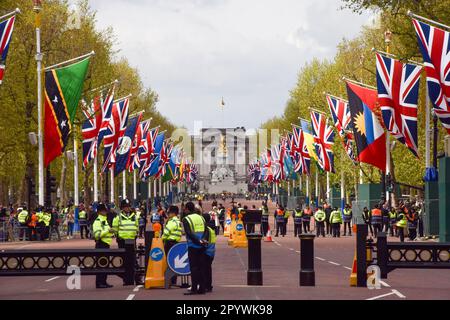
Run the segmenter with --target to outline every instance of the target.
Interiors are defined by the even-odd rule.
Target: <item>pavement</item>
[[[355,237],[327,238],[315,239],[315,261],[316,287],[299,287],[300,251],[300,242],[298,238],[294,238],[292,229],[293,225],[290,219],[287,237],[274,237],[274,243],[262,242],[262,266],[264,283],[263,287],[250,287],[246,285],[247,277],[247,249],[235,249],[227,245],[227,239],[221,235],[218,238],[216,256],[213,266],[213,292],[202,296],[184,296],[185,289],[156,289],[146,290],[139,286],[122,286],[122,280],[115,276],[109,276],[108,281],[115,288],[107,289],[96,289],[94,276],[81,276],[81,290],[69,290],[66,285],[67,277],[3,277],[0,282],[0,300],[21,300],[25,299],[62,300],[96,299],[101,300],[318,300],[415,300],[419,299],[432,300],[450,300],[450,270],[403,269],[391,272],[386,280],[382,281],[381,289],[354,288],[349,286],[349,280],[355,247]],[[75,248],[94,248],[94,243],[90,240],[72,239],[59,242],[7,243],[0,244],[0,250],[24,249]],[[204,203],[204,209],[209,210],[210,203]],[[243,201],[249,205],[261,203]]]

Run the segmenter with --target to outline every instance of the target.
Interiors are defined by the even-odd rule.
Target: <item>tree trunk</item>
[[[65,184],[67,167],[66,164],[66,158],[64,153],[62,157],[62,162],[60,180],[60,207],[64,207],[67,205],[66,200],[67,199],[66,197]]]
[[[93,171],[93,166],[91,163],[84,171],[83,185],[84,189],[84,204],[87,205],[91,204],[92,202],[92,196],[90,188],[89,179],[90,176]]]

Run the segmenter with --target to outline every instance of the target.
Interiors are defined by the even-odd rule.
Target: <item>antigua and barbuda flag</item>
[[[6,60],[13,31],[15,19],[15,15],[1,22],[0,23],[0,84],[2,83],[5,71]]]
[[[381,115],[378,115],[380,112],[378,104],[378,95],[376,90],[370,89],[347,81],[347,89],[355,142],[358,152],[357,161],[370,164],[378,168],[384,172],[386,168],[386,134],[380,122]]]

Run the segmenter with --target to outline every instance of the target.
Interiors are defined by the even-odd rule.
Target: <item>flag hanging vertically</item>
[[[171,154],[173,147],[173,143],[168,141],[164,141],[163,145],[159,154],[159,158],[158,171],[155,177],[158,178],[164,177],[168,168],[167,168],[169,164]]]
[[[165,135],[164,131],[156,137],[153,148],[153,152],[151,153],[149,161],[147,165],[147,169],[145,171],[145,176],[148,177],[154,176],[158,173],[160,161],[160,154],[163,146]]]
[[[332,148],[334,144],[334,132],[332,127],[328,125],[328,121],[324,115],[324,114],[315,111],[311,111],[311,120],[313,132],[314,142],[315,147],[318,158],[318,163],[321,169],[325,171],[334,173],[334,154]]]
[[[89,64],[89,58],[68,66],[51,70],[45,72],[45,104],[44,108],[45,112],[44,117],[44,164],[46,167],[57,157],[62,154],[67,144],[72,125],[82,92],[84,82],[87,72]]]
[[[424,61],[427,78],[428,91],[429,97],[434,106],[434,110],[446,130],[450,135],[450,32],[429,25],[413,18],[413,23],[416,31],[419,45]]]
[[[262,179],[263,181],[271,183],[272,182],[274,177],[273,174],[273,168],[271,151],[272,150],[268,149],[265,151],[267,152],[262,154],[261,159],[261,165],[262,165],[261,169],[261,173]]]
[[[102,142],[104,137],[108,132],[108,127],[110,123],[111,119],[112,111],[114,103],[114,93],[115,87],[113,86],[109,91],[102,105],[102,118],[98,134],[97,143],[98,146],[100,146]]]
[[[310,157],[304,135],[303,130],[299,127],[293,125],[293,131],[291,143],[291,155],[294,161],[294,172],[301,174],[310,174]]]
[[[311,124],[308,120],[301,119],[300,122],[300,126],[303,132],[306,147],[311,158],[317,162],[318,158],[315,149],[314,142],[314,138],[312,134],[311,128]]]
[[[131,172],[136,169],[140,168],[140,155],[144,149],[144,145],[146,141],[147,134],[150,126],[151,121],[150,119],[141,122],[138,126],[130,153],[130,157],[127,165],[127,169]]]
[[[151,162],[152,158],[154,158],[155,145],[158,135],[159,131],[159,127],[151,129],[147,130],[147,134],[141,143],[141,147],[139,151],[139,169],[140,167],[139,175],[141,179],[145,179],[148,174],[149,167]]]
[[[116,152],[118,145],[119,145],[124,134],[128,118],[128,113],[129,99],[125,99],[115,103],[113,105],[111,117],[108,125],[108,129],[104,137],[104,162],[102,171],[105,172],[115,164],[116,160]]]
[[[407,146],[416,157],[418,157],[417,108],[419,93],[419,82],[422,68],[416,65],[405,63],[377,53],[376,58],[378,98],[382,113],[383,121],[386,128],[398,141]]]
[[[385,132],[380,123],[379,119],[375,113],[377,106],[377,91],[346,81],[347,89],[349,101],[349,105],[352,118],[353,131],[358,154],[357,161],[367,163],[379,168],[380,170],[385,171],[386,167],[386,137]]]
[[[120,142],[117,147],[114,171],[115,177],[127,168],[126,167],[129,161],[131,148],[133,147],[133,139],[135,138],[136,132],[141,120],[142,116],[142,112],[136,116],[132,117],[128,122],[129,122],[124,133],[123,137],[121,137]]]
[[[353,150],[353,133],[349,130],[352,130],[351,121],[351,115],[350,110],[348,106],[348,102],[333,96],[326,95],[328,104],[333,120],[335,126],[341,138],[346,152],[349,157],[352,161],[355,161],[355,156]]]
[[[5,68],[6,60],[14,26],[15,18],[15,14],[11,17],[1,22],[0,23],[0,84],[2,83],[5,71]]]
[[[83,148],[83,167],[86,168],[90,161],[94,159],[97,154],[97,149],[98,145],[97,142],[98,134],[102,120],[102,112],[99,97],[95,97],[92,101],[90,106],[83,109],[83,111],[87,119],[83,122],[82,126]]]

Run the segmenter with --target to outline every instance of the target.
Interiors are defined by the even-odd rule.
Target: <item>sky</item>
[[[271,117],[282,114],[289,96],[289,91],[294,88],[300,68],[314,58],[333,58],[338,43],[344,38],[353,38],[359,33],[362,25],[370,23],[372,19],[370,13],[359,15],[347,10],[341,10],[341,0],[90,0],[91,6],[97,13],[98,26],[101,30],[111,25],[117,37],[116,49],[120,50],[118,56],[126,56],[133,67],[137,67],[145,86],[150,87],[158,93],[160,98],[157,109],[177,126],[184,126],[193,132],[195,121],[201,121],[204,127],[237,127],[256,128]],[[226,108],[221,112],[220,103],[223,96]]]

